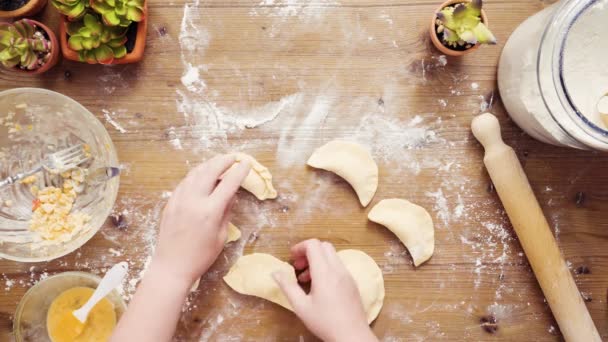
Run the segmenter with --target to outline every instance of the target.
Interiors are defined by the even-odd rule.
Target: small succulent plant
[[[448,6],[437,13],[437,32],[445,45],[452,48],[469,48],[477,44],[496,44],[496,38],[482,21],[481,18],[482,0],[471,0],[473,1]]]
[[[133,22],[140,22],[144,17],[144,4],[145,0],[90,0],[90,5],[93,10],[101,15],[105,24],[111,26],[118,26],[127,27]]]
[[[88,0],[52,0],[52,5],[62,14],[68,17],[68,20],[73,21],[83,17],[85,14],[89,5]]]
[[[119,26],[114,27],[110,27],[103,24],[98,16],[87,12],[82,21],[68,23],[67,31],[69,36],[68,44],[70,48],[78,52],[81,61],[93,64],[97,63],[102,64],[111,64],[115,59],[124,57],[128,53],[125,44],[127,40],[126,35],[128,28]]]
[[[40,32],[34,23],[27,19],[22,19],[12,24],[6,23],[0,23],[0,63],[9,68],[18,67],[27,70],[36,70],[45,64],[51,57],[51,43],[42,32]]]

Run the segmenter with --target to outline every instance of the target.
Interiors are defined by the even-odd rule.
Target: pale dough
[[[347,181],[353,188],[357,194],[360,202],[364,207],[368,205],[374,196],[378,186],[378,167],[373,159],[371,154],[367,149],[356,143],[346,141],[334,140],[317,149],[308,160],[307,164],[312,167],[327,170],[335,173]]]
[[[239,161],[248,160],[251,166],[251,170],[241,185],[241,187],[251,193],[260,200],[273,199],[277,198],[277,192],[272,183],[272,176],[268,169],[258,162],[256,159],[249,155],[242,153],[238,153],[235,155],[236,159],[236,163],[230,168],[234,168]]]
[[[228,233],[227,238],[225,243],[226,245],[232,242],[239,240],[242,234],[238,227],[233,224],[229,222],[228,225]],[[200,279],[197,279],[193,285],[191,287],[190,292],[195,291],[198,287],[200,283]]]
[[[423,208],[408,201],[401,199],[387,199],[381,201],[371,209],[368,215],[369,220],[385,226],[397,236],[407,248],[413,259],[415,266],[418,266],[428,260],[432,255],[434,251],[434,227],[432,219],[428,212]]]
[[[277,271],[289,276],[288,281],[297,283],[294,268],[288,263],[284,262],[269,254],[255,253],[240,257],[237,261],[231,268],[228,273],[223,279],[232,289],[242,294],[256,296],[273,302],[293,311],[287,299],[273,278],[271,274]]]
[[[223,279],[232,289],[242,294],[253,295],[271,301],[293,311],[287,299],[272,277],[272,273],[279,271],[289,275],[289,281],[296,283],[295,270],[291,265],[268,254],[256,253],[240,257]],[[374,260],[362,251],[354,250],[341,250],[338,255],[355,281],[359,290],[369,324],[377,317],[382,307],[385,294],[382,272]]]
[[[368,323],[373,322],[378,315],[383,305],[383,301],[385,296],[384,281],[381,269],[371,257],[365,253],[359,250],[351,250],[342,250],[337,253],[343,263],[354,279],[357,285],[367,317]]]
[[[241,236],[241,232],[238,227],[231,223],[228,223],[228,233],[227,237],[226,244],[239,240]]]

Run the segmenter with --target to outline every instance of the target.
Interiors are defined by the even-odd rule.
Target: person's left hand
[[[174,280],[183,280],[184,284],[190,285],[204,273],[208,270],[221,252],[227,237],[227,227],[229,219],[229,214],[234,202],[235,194],[250,170],[250,164],[240,161],[236,167],[226,172],[235,162],[235,155],[221,155],[213,158],[190,171],[186,178],[177,186],[163,212],[158,241],[151,265],[153,269],[160,269],[169,276],[175,277]]]

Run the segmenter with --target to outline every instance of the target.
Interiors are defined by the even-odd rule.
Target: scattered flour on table
[[[176,132],[176,128],[172,126],[168,129],[167,134],[168,140],[169,138],[169,142],[173,147],[174,149],[178,150],[182,150],[183,148],[180,138],[179,139]]]
[[[420,126],[423,120],[421,116],[416,116],[407,122],[392,118],[384,113],[365,114],[361,119],[354,135],[354,140],[370,147],[375,158],[385,161],[399,161],[407,155],[407,150],[420,148],[432,143],[440,142],[442,139],[438,138],[435,132],[426,126]]]
[[[115,117],[117,116],[116,112],[107,110],[108,109],[102,109],[102,111],[105,121],[109,124],[120,133],[125,134],[123,133],[127,133],[127,131],[121,124],[116,121]]]
[[[270,102],[264,105],[247,110],[241,111],[219,106],[215,103],[201,96],[194,96],[178,90],[179,99],[178,102],[178,111],[192,119],[192,124],[196,127],[205,127],[200,137],[201,140],[221,137],[225,143],[228,133],[240,130],[254,128],[265,124],[273,120],[282,112],[291,108],[300,101],[301,94],[297,93],[284,97],[280,100],[275,102]]]
[[[204,81],[200,77],[200,72],[199,67],[196,67],[189,63],[187,63],[185,72],[181,78],[181,83],[191,92],[200,92],[206,89],[206,85]]]
[[[301,20],[318,20],[324,15],[327,8],[338,6],[340,2],[329,0],[320,1],[308,0],[262,0],[257,6],[251,9],[250,15],[255,16],[265,15],[264,16],[283,18],[297,17]]]
[[[295,116],[289,117],[283,125],[277,147],[277,151],[276,160],[282,167],[286,168],[296,164],[304,164],[307,159],[305,156],[310,154],[313,148],[309,143],[314,139],[307,139],[318,133],[321,129],[325,120],[329,114],[331,107],[335,100],[334,98],[326,95],[319,95],[314,98],[309,110],[302,119]]]
[[[121,71],[123,67],[121,66],[109,66],[102,69],[102,74],[97,77],[98,84],[102,86],[105,94],[108,95],[113,94],[117,90],[123,90],[128,89],[129,85],[125,80]]]
[[[212,38],[204,25],[204,17],[199,8],[200,2],[198,0],[184,6],[183,16],[179,38],[181,50],[181,58],[184,69],[181,81],[186,90],[177,90],[177,110],[184,115],[192,129],[192,135],[200,140],[202,147],[213,147],[219,145],[226,147],[229,133],[235,133],[241,130],[259,127],[276,119],[282,112],[291,110],[302,101],[302,93],[295,93],[283,97],[277,101],[269,102],[259,106],[247,109],[230,108],[219,105],[206,93],[207,87],[203,77],[207,70],[205,66],[200,63]],[[177,143],[173,143],[175,148],[179,148]]]

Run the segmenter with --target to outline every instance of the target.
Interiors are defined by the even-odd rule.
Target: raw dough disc
[[[256,296],[273,302],[293,311],[287,299],[270,274],[278,271],[290,276],[288,281],[297,282],[294,268],[289,264],[280,260],[269,254],[256,253],[240,257],[223,279],[232,289],[242,294]],[[382,307],[385,294],[382,272],[374,260],[362,251],[356,250],[343,250],[338,252],[338,255],[355,281],[359,290],[369,324],[377,317]]]
[[[414,261],[416,267],[428,260],[432,255],[434,251],[434,227],[432,219],[428,212],[423,208],[408,201],[401,199],[387,199],[381,201],[372,208],[368,215],[369,220],[385,226],[397,236],[407,248]]]

